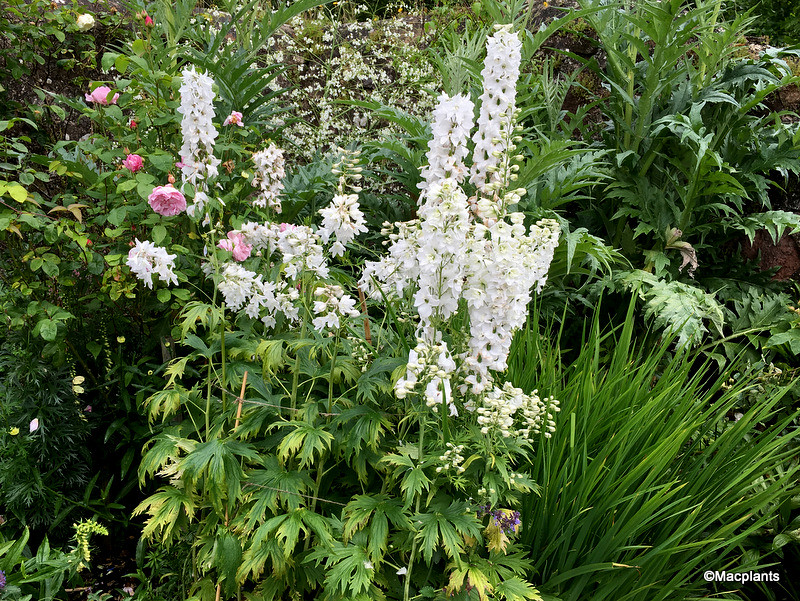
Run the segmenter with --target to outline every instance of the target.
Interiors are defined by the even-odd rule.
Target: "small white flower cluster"
[[[489,193],[488,184],[499,180],[497,169],[502,155],[507,150],[509,139],[513,134],[513,128],[516,93],[516,85],[519,75],[522,45],[516,32],[512,31],[512,25],[496,26],[497,31],[487,41],[487,53],[482,74],[484,85],[478,122],[478,129],[473,138],[475,145],[470,180],[482,193]]]
[[[319,211],[323,218],[322,228],[318,231],[326,244],[333,234],[335,241],[331,246],[331,253],[335,256],[341,256],[345,250],[345,246],[351,242],[358,233],[367,232],[364,216],[360,210],[357,194],[337,194],[333,198],[329,207],[324,208]]]
[[[381,300],[384,295],[388,297],[402,296],[405,289],[417,281],[419,274],[419,262],[417,258],[421,231],[419,220],[413,220],[408,222],[384,223],[381,232],[383,236],[388,236],[390,245],[388,253],[377,262],[366,261],[358,284],[372,299]]]
[[[361,370],[363,374],[368,370],[374,358],[372,349],[370,343],[362,335],[347,335],[346,339],[350,346],[350,353],[356,364],[361,365]]]
[[[463,357],[463,365],[467,374],[462,393],[468,384],[474,394],[479,394],[491,387],[492,379],[490,371],[504,371],[514,332],[526,321],[531,286],[535,285],[538,293],[544,285],[559,235],[559,224],[553,220],[542,220],[526,233],[523,213],[511,213],[511,223],[501,220],[488,227],[476,223],[474,235],[470,240],[471,259],[464,293],[470,318],[469,352]]]
[[[432,342],[423,338],[418,338],[416,347],[410,351],[405,377],[399,379],[395,385],[395,393],[398,398],[402,399],[424,386],[424,396],[427,406],[437,411],[439,406],[446,401],[451,415],[458,416],[457,408],[452,401],[451,378],[457,368],[445,341]]]
[[[361,172],[362,168],[357,166],[360,152],[340,149],[343,154],[341,160],[333,165],[332,172],[339,175],[337,193],[328,207],[322,209],[318,212],[323,216],[323,222],[319,232],[323,242],[328,243],[332,236],[335,240],[329,251],[335,256],[341,256],[345,250],[345,246],[351,242],[357,234],[366,232],[365,219],[358,202],[358,193],[361,187],[349,182],[350,178],[356,182],[362,178]],[[348,188],[353,191],[350,194],[346,193]]]
[[[279,225],[276,249],[282,254],[285,272],[288,278],[296,279],[304,271],[312,271],[321,279],[329,278],[329,268],[324,254],[320,236],[308,226],[287,226],[281,230]]]
[[[420,170],[424,181],[417,184],[421,191],[420,204],[423,202],[425,194],[433,184],[451,178],[459,185],[464,179],[467,171],[464,161],[468,154],[467,140],[474,123],[473,111],[474,105],[468,98],[462,95],[451,97],[443,93],[439,97],[437,106],[433,112],[432,132],[433,136],[428,145],[429,149],[426,156],[429,163]]]
[[[326,285],[314,289],[315,302],[314,300],[313,311],[316,317],[311,320],[315,330],[322,332],[326,329],[337,329],[341,326],[340,317],[358,317],[361,313],[355,309],[356,300],[345,294],[341,286],[335,285]]]
[[[458,474],[464,473],[465,469],[462,465],[464,458],[461,454],[464,450],[464,445],[456,445],[450,442],[445,445],[448,447],[442,456],[439,457],[439,461],[444,462],[444,465],[437,467],[435,472],[439,473],[443,471],[447,471],[454,468]]]
[[[177,255],[168,254],[165,248],[156,246],[149,241],[142,242],[136,239],[135,246],[131,248],[128,255],[127,264],[138,279],[142,280],[148,288],[153,288],[152,275],[157,274],[160,280],[167,283],[178,284],[178,279],[172,270],[174,266],[174,261]]]
[[[260,316],[267,327],[274,327],[279,312],[292,322],[299,320],[299,308],[297,302],[300,296],[297,283],[303,272],[312,272],[318,279],[328,279],[329,269],[324,253],[321,237],[309,227],[286,224],[248,222],[232,233],[241,235],[245,243],[252,245],[256,254],[265,259],[273,266],[278,263],[283,274],[277,282],[263,282],[262,277],[236,263],[227,263],[222,271],[218,287],[229,307],[237,311],[243,308],[252,319]],[[356,317],[361,314],[356,308],[356,299],[349,297],[339,285],[323,285],[314,289],[313,326],[319,331],[341,327],[341,317]]]
[[[291,322],[296,322],[299,317],[299,311],[295,303],[299,297],[299,293],[295,287],[284,285],[281,289],[273,282],[264,282],[261,275],[245,269],[239,263],[227,263],[221,273],[220,279],[217,287],[224,297],[226,305],[232,310],[237,311],[244,307],[246,314],[252,318],[260,318],[267,327],[274,327],[278,313],[282,313]]]
[[[326,260],[320,236],[308,226],[297,226],[290,224],[278,224],[270,222],[263,224],[249,222],[242,225],[235,233],[241,233],[245,242],[252,245],[258,256],[270,257],[273,252],[277,251],[281,253],[285,276],[291,279],[296,279],[302,271],[313,271],[321,280],[329,277],[329,268]]]
[[[251,182],[252,186],[261,189],[252,203],[256,206],[264,208],[268,207],[280,213],[282,208],[279,198],[280,193],[284,186],[282,181],[285,176],[283,152],[272,142],[267,148],[253,154],[253,160],[255,167],[255,173]]]
[[[215,114],[213,104],[214,97],[213,86],[213,79],[192,67],[182,72],[183,79],[180,89],[181,104],[177,110],[183,115],[181,126],[183,143],[180,152],[183,165],[181,169],[183,182],[191,184],[195,187],[195,202],[186,209],[191,217],[197,211],[201,211],[207,199],[207,179],[218,176],[218,167],[221,161],[213,155],[214,143],[218,133],[213,123]]]
[[[483,434],[494,432],[500,433],[504,438],[509,436],[527,438],[540,432],[544,426],[545,436],[549,438],[555,430],[553,415],[559,411],[558,401],[551,397],[543,400],[538,395],[538,391],[534,390],[530,395],[526,395],[522,390],[506,382],[502,388],[496,387],[486,394],[480,397],[480,403],[477,407],[473,404],[468,404],[467,409],[476,411],[478,424]],[[514,419],[518,414],[521,418],[522,428],[514,429]]]

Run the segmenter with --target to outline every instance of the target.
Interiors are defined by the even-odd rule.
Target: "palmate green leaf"
[[[329,449],[334,438],[330,432],[321,427],[316,427],[304,422],[293,422],[276,423],[276,427],[294,428],[294,430],[285,435],[278,446],[278,455],[284,464],[296,455],[300,450],[300,469],[312,464],[315,452],[320,458]]]
[[[272,534],[271,530],[264,524],[257,529],[251,536],[250,545],[243,553],[242,560],[237,572],[237,579],[242,582],[249,577],[257,578],[262,574],[268,561],[275,576],[282,576],[286,572],[288,565],[287,559],[279,542]]]
[[[470,589],[470,595],[473,589],[476,591],[479,601],[488,601],[488,595],[492,593],[494,588],[485,573],[478,567],[474,565],[468,565],[464,567],[457,567],[451,572],[448,585],[446,589],[451,597],[469,585]]]
[[[375,401],[375,392],[390,393],[392,389],[391,376],[392,372],[400,366],[406,364],[402,358],[392,357],[381,357],[372,362],[366,372],[360,375],[356,387],[357,399],[361,401]]]
[[[628,288],[637,291],[640,297],[646,301],[645,314],[647,318],[654,318],[656,327],[665,329],[669,335],[675,335],[679,346],[699,344],[707,330],[703,321],[709,321],[721,335],[724,323],[724,313],[722,307],[713,296],[696,287],[677,281],[668,282],[660,280],[651,274],[640,270],[629,272],[622,272],[615,277]]]
[[[386,414],[372,407],[362,405],[358,405],[340,413],[335,419],[334,424],[346,431],[346,449],[351,452],[357,452],[363,445],[373,450],[377,450],[383,436],[387,429],[391,427],[391,421]]]
[[[196,441],[176,436],[168,432],[163,432],[147,442],[149,447],[144,453],[138,471],[140,484],[144,487],[147,477],[153,478],[154,474],[169,464],[174,464],[182,456],[194,450],[197,445]]]
[[[185,406],[188,396],[188,391],[180,385],[162,390],[156,392],[146,399],[144,406],[147,412],[148,418],[148,422],[151,423],[160,415],[164,424],[166,419],[180,410],[181,406]]]
[[[244,561],[240,571],[240,579],[243,574],[252,573],[256,575],[262,571],[266,561],[272,559],[273,569],[282,568],[284,564],[290,562],[298,544],[304,540],[313,540],[316,548],[322,550],[323,555],[335,544],[330,525],[327,519],[305,508],[300,508],[272,518],[258,528],[252,538],[250,546],[244,555]]]
[[[542,597],[534,586],[515,576],[500,581],[496,586],[494,590],[495,596],[499,596],[508,601],[523,601],[527,600],[534,601],[541,601]]]
[[[291,510],[297,510],[304,502],[304,495],[313,488],[313,481],[308,471],[304,470],[287,470],[275,456],[268,456],[263,461],[264,469],[255,469],[248,472],[248,480],[253,486],[249,488],[251,497],[255,502],[248,514],[247,528],[251,529],[257,522],[262,520],[266,509],[270,509],[273,513],[278,513],[279,507],[284,506]]]
[[[133,511],[133,516],[146,513],[150,516],[146,523],[142,533],[144,537],[152,537],[160,534],[161,542],[167,546],[171,544],[176,526],[181,527],[189,523],[194,517],[196,502],[194,495],[189,491],[173,486],[166,486],[140,503]]]
[[[221,309],[211,304],[205,303],[198,301],[190,301],[184,308],[178,318],[181,323],[182,332],[181,336],[186,337],[189,332],[196,332],[198,322],[206,328],[210,330],[215,330],[220,322],[222,315]]]
[[[214,439],[199,444],[178,463],[178,468],[188,488],[195,486],[201,478],[204,492],[210,499],[215,510],[219,513],[223,512],[223,499],[234,500],[239,498],[241,491],[241,483],[244,473],[240,464],[241,459],[255,460],[258,456],[257,452],[249,445],[233,439]]]
[[[343,516],[346,520],[343,531],[343,538],[345,542],[349,541],[357,532],[364,529],[369,525],[368,532],[368,543],[367,547],[371,560],[377,564],[381,560],[387,548],[389,529],[388,525],[390,520],[395,530],[407,530],[411,529],[411,524],[399,500],[384,494],[376,495],[357,495],[347,506],[343,511]]]
[[[421,543],[422,554],[426,561],[430,562],[434,551],[440,546],[445,550],[446,554],[460,564],[461,560],[460,555],[463,550],[462,544],[465,536],[476,538],[480,537],[481,526],[478,522],[474,512],[467,512],[468,504],[459,501],[448,504],[439,502],[429,508],[428,512],[415,515],[411,520],[422,523],[415,538]]]
[[[282,340],[261,340],[256,349],[255,354],[262,359],[263,364],[262,368],[265,373],[274,374],[279,369],[284,366],[286,359]]]
[[[370,567],[369,558],[362,536],[359,544],[352,542],[346,545],[336,540],[330,549],[319,547],[313,550],[305,561],[314,561],[317,565],[325,561],[325,589],[334,598],[339,598],[339,595],[346,595],[348,599],[362,594],[376,588],[371,584],[375,569]]]

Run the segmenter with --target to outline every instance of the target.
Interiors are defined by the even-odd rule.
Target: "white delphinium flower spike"
[[[474,123],[473,104],[468,98],[462,95],[451,97],[444,93],[439,96],[437,105],[433,112],[433,120],[431,126],[433,136],[428,145],[429,149],[426,156],[429,163],[420,170],[424,181],[417,184],[421,191],[419,203],[423,204],[425,195],[432,185],[449,178],[459,184],[464,180],[467,170],[464,161],[468,155],[467,140]]]
[[[384,255],[379,261],[366,261],[359,283],[360,288],[373,299],[378,300],[382,299],[384,295],[394,297],[402,297],[404,290],[416,282],[419,275],[419,263],[417,259],[418,254],[420,233],[419,221],[415,220],[410,222],[385,223],[381,234],[389,236],[390,243],[388,254]],[[397,228],[397,234],[392,230]]]
[[[183,166],[181,170],[183,182],[196,186],[195,202],[187,208],[187,213],[192,217],[196,211],[201,211],[207,199],[207,180],[217,176],[220,160],[213,155],[214,143],[218,133],[213,123],[215,114],[213,104],[214,97],[213,80],[207,75],[199,72],[192,66],[182,72],[183,80],[180,89],[181,105],[177,110],[182,114],[181,129],[183,142],[180,153]]]
[[[414,299],[420,318],[420,329],[424,332],[430,327],[436,327],[436,323],[445,320],[457,311],[466,272],[467,238],[469,230],[469,210],[466,196],[453,179],[447,179],[431,186],[425,203],[419,211],[421,222],[417,258],[419,265],[418,288]]]
[[[531,287],[541,291],[547,277],[547,273],[559,236],[559,226],[555,220],[543,220],[526,232],[524,225],[524,215],[514,212],[510,216],[512,223],[497,221],[490,228],[477,223],[474,236],[470,242],[470,260],[467,264],[468,273],[463,296],[466,300],[470,321],[469,351],[462,358],[469,374],[465,379],[474,394],[481,394],[492,385],[491,371],[505,371],[513,333],[524,324],[528,314],[527,307],[531,297]]]
[[[323,222],[319,232],[323,242],[328,243],[331,237],[336,240],[330,249],[332,256],[340,256],[344,253],[346,245],[353,241],[356,235],[367,231],[364,216],[360,209],[358,198],[361,187],[356,185],[362,177],[361,173],[362,169],[358,164],[360,152],[343,149],[339,149],[342,155],[339,161],[333,164],[332,172],[339,175],[336,194],[328,207],[322,209],[318,212],[323,216]]]
[[[337,329],[341,326],[340,317],[358,317],[361,313],[355,309],[356,300],[344,293],[344,289],[337,285],[326,285],[318,288],[314,292],[315,300],[313,308],[316,317],[311,320],[315,330],[322,332],[328,329]]]
[[[490,184],[501,179],[496,170],[500,161],[500,156],[507,150],[509,141],[513,133],[513,114],[515,109],[516,85],[519,76],[522,46],[517,33],[512,30],[511,25],[497,26],[497,31],[487,41],[487,53],[482,74],[484,85],[484,91],[480,98],[481,104],[477,130],[473,137],[475,145],[471,170],[470,181],[481,193],[491,195]]]
[[[254,178],[251,182],[252,186],[261,189],[253,202],[255,206],[274,209],[277,213],[281,213],[281,204],[279,200],[280,191],[284,188],[282,181],[285,176],[283,151],[272,142],[267,148],[253,154],[253,160],[255,168]]]

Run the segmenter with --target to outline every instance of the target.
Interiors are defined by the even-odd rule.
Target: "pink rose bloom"
[[[243,126],[242,118],[243,116],[241,112],[233,111],[225,120],[222,125],[232,125],[230,124],[236,125],[240,127],[244,127]]]
[[[228,239],[220,241],[217,246],[222,249],[233,253],[233,259],[239,262],[246,260],[250,255],[252,251],[252,245],[246,243],[242,234],[238,232],[231,231],[226,234]]]
[[[187,204],[184,195],[170,184],[167,185],[155,187],[153,191],[148,198],[149,204],[154,211],[163,216],[175,216],[186,210]]]
[[[133,173],[135,173],[142,169],[143,165],[143,160],[141,156],[136,154],[128,154],[123,162],[124,167],[128,169]]]
[[[244,261],[250,256],[252,249],[252,245],[246,243],[242,234],[240,233],[228,232],[227,236],[233,243],[233,258],[237,261]]]
[[[100,86],[95,89],[89,94],[85,94],[85,98],[86,102],[90,102],[101,105],[116,104],[119,97],[119,93],[115,93],[112,99],[109,101],[109,96],[112,91],[108,86]]]

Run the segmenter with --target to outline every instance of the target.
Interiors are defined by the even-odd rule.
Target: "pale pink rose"
[[[245,260],[250,256],[252,249],[252,245],[246,243],[241,233],[237,233],[229,232],[227,235],[234,245],[233,250],[233,259],[240,262]]]
[[[252,245],[246,243],[242,234],[238,232],[231,231],[227,233],[227,239],[221,240],[217,246],[222,249],[233,253],[232,254],[234,259],[239,262],[246,260],[250,255],[252,251]]]
[[[243,118],[242,112],[232,111],[230,115],[227,117],[223,123],[223,125],[231,125],[231,124],[243,127],[242,116]]]
[[[143,165],[143,160],[141,156],[136,154],[128,154],[123,162],[124,167],[128,169],[133,173],[135,173],[142,169]]]
[[[119,93],[115,93],[113,97],[109,101],[109,96],[112,91],[108,86],[101,86],[96,88],[89,94],[85,94],[85,98],[86,102],[90,102],[101,105],[116,104],[119,97]]]
[[[148,198],[150,206],[154,211],[163,216],[175,216],[186,210],[187,204],[184,195],[170,184],[167,185],[155,187],[153,191]]]

